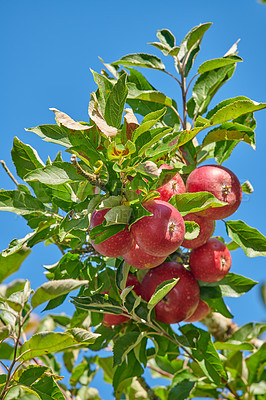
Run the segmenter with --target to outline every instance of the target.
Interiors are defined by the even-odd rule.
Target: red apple
[[[172,179],[162,186],[155,190],[160,193],[160,197],[157,199],[168,202],[173,195],[186,192],[186,188],[182,178],[178,172]],[[172,169],[172,167],[166,164],[164,164],[159,167],[159,170],[168,169]]]
[[[110,314],[104,313],[102,322],[104,326],[110,327],[110,326],[123,324],[123,323],[128,321],[129,317],[122,315]],[[140,294],[140,284],[136,276],[135,275],[129,274],[126,283],[126,287],[135,285],[133,289],[135,293],[139,296]]]
[[[134,236],[136,242],[142,250],[149,254],[156,256],[166,256],[174,252],[180,245],[184,239],[185,231],[185,227],[183,219],[181,215],[177,209],[169,203],[159,200],[153,200],[142,204],[144,208],[154,215],[143,217],[131,226],[131,230]]]
[[[199,321],[205,317],[210,311],[210,309],[207,303],[200,299],[199,303],[195,311],[194,312],[189,318],[185,319],[185,322],[194,322]]]
[[[92,244],[96,251],[105,256],[112,257],[117,257],[121,256],[129,251],[133,244],[133,237],[132,233],[125,228],[124,230],[119,232],[113,236],[96,245],[92,239]],[[95,210],[92,215],[89,230],[103,223],[105,214],[110,210],[110,208],[106,209]]]
[[[207,241],[212,235],[214,231],[215,225],[215,221],[200,216],[193,213],[191,213],[183,217],[184,221],[192,221],[196,222],[199,226],[200,230],[199,235],[194,239],[189,240],[185,238],[181,245],[182,246],[190,249],[199,247],[206,243]]]
[[[231,265],[231,256],[229,251],[225,245],[219,239],[213,238],[208,240],[205,244],[191,251],[189,259],[189,263],[190,269],[196,279],[206,282],[215,282],[220,280],[226,276],[230,269]]]
[[[200,215],[214,220],[226,218],[234,213],[238,208],[241,202],[242,196],[242,191],[240,183],[238,179],[234,173],[225,167],[214,165],[206,165],[197,168],[191,172],[187,179],[186,186],[187,192],[195,192],[206,191],[211,193],[219,200],[229,204],[221,207],[209,208],[200,212]]]
[[[135,241],[129,252],[123,255],[124,260],[130,265],[136,268],[143,269],[149,269],[157,266],[161,264],[165,260],[166,256],[157,256],[149,254],[144,251],[140,248],[136,242]]]
[[[179,263],[171,262],[165,262],[159,266],[148,271],[141,283],[141,295],[144,300],[149,301],[155,291],[157,286],[163,282],[175,278],[180,278],[176,285],[171,290],[155,307],[155,314],[158,321],[168,324],[171,324],[179,322],[191,316],[197,308],[200,297],[200,289],[197,281],[191,273]]]

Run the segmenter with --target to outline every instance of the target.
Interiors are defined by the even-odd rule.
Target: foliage
[[[11,153],[18,177],[24,182],[19,184],[3,163],[16,186],[15,190],[0,190],[0,209],[23,216],[31,231],[25,238],[14,239],[0,255],[0,342],[1,365],[5,370],[0,376],[0,399],[100,399],[99,394],[90,384],[97,372],[102,369],[105,382],[112,384],[115,398],[163,399],[214,398],[263,400],[266,388],[266,355],[265,344],[258,338],[266,329],[266,324],[249,324],[218,336],[211,323],[212,316],[232,328],[233,323],[224,318],[233,317],[225,305],[224,297],[237,297],[252,289],[257,282],[231,272],[222,280],[211,284],[201,283],[201,297],[212,307],[213,314],[203,322],[203,328],[183,323],[177,327],[159,323],[155,318],[154,307],[176,284],[177,280],[167,281],[161,285],[148,303],[135,294],[131,287],[124,289],[129,271],[142,280],[143,272],[123,263],[122,257],[114,258],[103,257],[94,250],[90,240],[100,243],[149,214],[142,206],[143,202],[158,197],[156,190],[163,179],[170,180],[177,170],[185,180],[189,173],[204,161],[211,159],[221,165],[241,141],[255,148],[255,111],[266,108],[266,103],[258,103],[242,96],[224,100],[210,110],[210,103],[216,93],[232,76],[239,61],[236,44],[223,57],[206,61],[199,67],[197,73],[188,80],[203,37],[211,24],[205,23],[192,29],[178,46],[172,32],[166,29],[157,32],[158,42],[149,43],[174,62],[177,76],[172,75],[158,56],[143,53],[129,54],[110,64],[103,62],[104,69],[101,74],[91,71],[98,88],[91,95],[89,105],[89,122],[77,122],[63,112],[53,108],[56,125],[43,125],[28,129],[46,141],[62,145],[71,156],[64,161],[60,152],[54,160],[42,161],[36,150],[15,137]],[[46,281],[34,292],[28,280],[17,280],[5,285],[4,280],[17,271],[34,246],[41,242],[59,247],[63,257],[54,265],[46,266]],[[266,256],[266,238],[256,229],[241,221],[225,220],[227,236],[232,240],[227,247],[231,250],[242,248],[248,257]],[[170,201],[184,216],[189,213],[224,205],[209,192],[177,194]],[[181,89],[183,101],[180,111],[175,100],[158,91],[138,69],[149,68],[172,76]],[[70,316],[48,313],[40,320],[34,321],[35,308],[46,303],[45,310],[52,310],[64,302],[68,294],[78,289],[72,300],[76,308],[74,315]],[[128,315],[128,323],[110,328],[102,324],[103,313]],[[89,231],[90,218],[96,208],[110,208],[103,224]],[[150,388],[143,377],[145,369],[150,369],[154,377],[168,378],[168,386]],[[61,382],[61,369],[56,356],[62,352],[64,367],[70,374],[69,384]],[[187,236],[197,237],[199,225],[187,223]],[[186,262],[188,253],[180,249],[169,258]],[[165,162],[174,167],[170,175],[168,171],[159,176],[157,167]],[[114,355],[102,358],[100,350],[111,347]],[[242,188],[247,194],[252,192],[252,185],[247,181]],[[204,130],[205,134],[201,144],[197,140],[197,134]],[[265,286],[262,293],[265,299]]]

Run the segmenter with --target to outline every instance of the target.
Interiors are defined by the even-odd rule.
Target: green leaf
[[[0,343],[0,349],[1,359],[4,360],[12,360],[14,356],[14,348],[10,345],[7,343],[4,342]]]
[[[227,80],[231,78],[235,69],[235,64],[231,64],[224,67],[209,71],[202,74],[199,77],[196,81],[193,88],[192,97],[188,102],[187,106],[188,108],[188,115],[192,118],[199,114],[202,114],[206,111],[209,104],[215,94],[218,90]],[[225,122],[233,118],[229,118],[219,122],[212,124],[217,124],[223,122]]]
[[[226,203],[218,200],[214,195],[209,192],[198,192],[194,193],[184,193],[175,195],[168,201],[176,207],[181,214],[183,216],[189,213],[193,213],[201,211],[206,209],[210,207],[221,207],[227,204]]]
[[[266,256],[266,237],[256,229],[249,226],[244,222],[240,220],[236,221],[226,221],[225,223],[228,236],[244,250],[245,254],[249,257]]]
[[[209,333],[199,328],[197,328],[191,324],[186,324],[180,328],[180,331],[194,343],[194,348],[191,349],[192,354],[203,371],[209,379],[218,385],[221,383],[222,378],[227,380],[227,375],[224,369],[223,365],[215,348],[213,344]]]
[[[115,341],[113,349],[113,367],[114,367],[121,364],[125,359],[128,353],[138,345],[142,340],[145,336],[145,332],[129,332],[120,337]]]
[[[105,215],[104,217],[106,221],[106,226],[112,225],[123,224],[128,224],[132,211],[132,209],[128,206],[124,205],[120,205],[110,209]]]
[[[78,281],[74,279],[65,279],[61,280],[57,280],[46,282],[37,289],[33,295],[31,299],[31,303],[33,308],[35,308],[41,304],[57,297],[68,293],[88,283],[88,281]]]
[[[191,381],[187,379],[184,379],[176,384],[176,385],[172,387],[170,391],[168,396],[168,400],[184,400],[188,398],[191,392],[195,385],[195,381]]]
[[[166,112],[166,108],[165,107],[161,109],[150,113],[146,115],[145,116],[142,121],[140,126],[133,132],[132,139],[135,143],[137,139],[137,138],[148,131],[164,116]]]
[[[260,382],[261,374],[260,370],[260,366],[265,365],[266,363],[266,343],[263,343],[261,347],[253,354],[250,356],[246,358],[246,363],[249,373],[248,379],[248,383],[249,385],[254,382]]]
[[[31,387],[41,400],[55,400],[53,399],[60,400],[65,400],[65,398],[54,379],[52,376],[44,376],[44,377],[40,379],[37,383],[33,384]]]
[[[167,29],[161,29],[163,30],[158,30],[156,35],[162,44],[166,46],[170,49],[175,46],[175,38],[171,31]]]
[[[104,111],[105,110],[105,106],[107,99],[111,92],[113,88],[113,83],[103,75],[96,72],[91,69],[89,70],[93,73],[93,77],[98,87],[101,97],[101,107]]]
[[[1,342],[7,338],[11,336],[10,335],[12,331],[12,329],[10,325],[5,325],[0,327],[0,342]]]
[[[70,183],[73,181],[84,181],[85,178],[78,174],[74,166],[67,162],[56,162],[52,164],[54,165],[49,165],[45,167],[40,169],[36,169],[36,170],[28,174],[24,177],[25,181],[31,182],[32,181],[38,181],[45,184],[52,185],[58,185],[66,183]]]
[[[224,317],[232,319],[234,317],[230,311],[228,309],[224,301],[223,297],[216,297],[215,294],[213,299],[212,296],[212,290],[208,290],[211,292],[210,294],[208,294],[205,293],[209,291],[204,288],[206,290],[202,290],[201,288],[201,296],[202,298],[209,306],[214,312],[217,312],[223,315]]]
[[[130,100],[141,100],[160,104],[173,108],[173,100],[165,95],[161,92],[154,90],[139,90],[136,85],[136,84],[128,82],[127,86],[128,86],[129,91],[128,98]]]
[[[209,60],[201,64],[199,68],[198,69],[198,74],[200,74],[209,71],[226,66],[227,65],[233,64],[237,62],[241,62],[243,61],[240,56],[232,55],[231,56],[220,58]]]
[[[31,250],[25,246],[23,246],[23,247],[12,253],[4,257],[1,253],[0,256],[0,283],[4,281],[7,277],[18,271],[21,265],[31,252]]]
[[[243,192],[249,194],[253,193],[254,191],[254,189],[251,183],[249,182],[251,181],[246,180],[248,181],[246,181],[241,185],[242,191]]]
[[[34,334],[32,337],[23,343],[19,350],[18,357],[19,361],[26,361],[32,359],[32,358],[51,353],[59,352],[65,349],[73,347],[77,347],[81,344],[86,344],[93,343],[99,335],[86,330],[81,328],[73,328],[63,332],[43,332]]]
[[[210,23],[205,23],[197,26],[191,29],[180,44],[180,50],[178,56],[181,62],[182,62],[187,53],[195,47],[199,45],[202,39],[204,34],[209,28],[212,24]]]
[[[210,283],[204,282],[200,282],[201,288],[206,287],[211,287],[219,289],[219,293],[218,297],[222,296],[223,297],[238,297],[244,294],[252,289],[258,282],[255,281],[249,278],[244,277],[244,276],[232,273],[228,273],[223,279],[217,282]]]
[[[238,350],[245,351],[249,351],[253,350],[253,346],[252,344],[233,340],[229,340],[225,342],[221,342],[217,341],[214,343],[216,350],[227,350],[240,351]]]
[[[210,115],[207,115],[211,123],[215,125],[218,124],[235,119],[239,117],[248,113],[264,109],[266,108],[266,103],[258,103],[247,98],[245,99],[233,98],[228,100],[217,105],[214,109],[210,111]]]
[[[239,142],[240,141],[224,141],[220,142],[216,142],[215,145],[214,151],[214,155],[216,162],[220,165],[230,157],[232,152],[236,146]]]
[[[41,378],[43,374],[48,370],[47,366],[33,365],[29,365],[26,370],[24,370],[20,376],[18,383],[25,386],[30,386],[36,381]]]
[[[2,188],[0,191],[0,211],[7,211],[12,212],[19,215],[25,215],[30,214],[36,212],[44,213],[45,207],[43,203],[35,197],[29,194],[16,190],[10,190],[6,191]]]
[[[36,150],[29,145],[25,144],[16,137],[15,136],[13,143],[13,147],[11,151],[12,159],[17,171],[18,176],[23,179],[25,175],[33,170],[44,167],[44,164],[40,158]]]
[[[98,244],[106,240],[125,229],[126,228],[125,224],[114,224],[116,225],[111,225],[107,226],[99,225],[94,228],[90,230],[89,234],[91,239],[94,240],[94,244]]]
[[[253,322],[246,324],[233,333],[230,339],[231,340],[236,340],[241,342],[253,340],[251,339],[258,337],[263,334],[266,330],[266,324],[264,323],[251,323]]]
[[[53,143],[64,146],[65,147],[71,147],[71,144],[68,137],[68,130],[65,128],[61,126],[55,125],[40,125],[40,126],[27,129],[25,130],[27,131],[36,133],[39,136],[45,141]]]
[[[113,126],[119,129],[121,124],[121,120],[128,92],[126,83],[127,76],[125,72],[117,81],[113,87],[106,101],[106,104],[104,116],[106,121],[108,125]]]
[[[185,238],[186,240],[190,240],[194,239],[199,236],[200,229],[199,225],[194,221],[185,221]]]
[[[255,132],[251,129],[243,125],[233,122],[227,122],[216,128],[208,132],[203,141],[203,147],[213,142],[226,141],[242,141],[250,145],[255,150]]]
[[[150,310],[156,306],[170,291],[177,283],[179,280],[179,278],[172,278],[172,279],[165,281],[158,285],[154,293],[150,299],[148,303],[148,309]]]
[[[136,145],[139,146],[138,151],[137,149],[138,155],[138,156],[142,156],[146,151],[152,147],[152,145],[159,143],[161,139],[165,137],[166,135],[172,131],[172,128],[163,127],[161,128],[156,128],[152,129],[148,132],[143,133],[136,142]],[[138,142],[142,142],[141,146]]]
[[[140,376],[142,375],[144,371],[140,364],[136,358],[133,351],[132,351],[128,353],[127,357],[127,361],[125,361],[120,365],[116,368],[113,379],[113,385],[116,395],[117,396],[122,394],[122,390],[124,382],[126,379],[135,377],[136,376]]]
[[[115,62],[112,63],[112,65],[120,65],[138,67],[143,67],[155,69],[160,70],[165,70],[165,67],[161,60],[156,56],[148,54],[142,53],[138,53],[134,54],[131,54],[124,56],[119,60]]]
[[[112,314],[123,314],[123,310],[118,302],[109,297],[107,301],[105,297],[106,296],[98,294],[88,297],[81,297],[81,296],[73,298],[73,302],[76,307],[85,310],[90,310],[98,312],[104,312]]]

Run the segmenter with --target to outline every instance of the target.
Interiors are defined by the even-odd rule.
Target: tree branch
[[[137,380],[145,391],[147,392],[148,398],[150,400],[160,400],[160,399],[154,392],[142,376],[138,377],[137,376]]]
[[[15,178],[11,172],[8,168],[4,160],[0,160],[0,162],[2,165],[4,169],[8,175],[15,184],[17,187],[19,184],[19,183]]]

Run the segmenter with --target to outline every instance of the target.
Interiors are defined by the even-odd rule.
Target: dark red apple
[[[141,283],[141,296],[144,300],[149,301],[155,291],[157,286],[163,282],[175,278],[180,278],[176,285],[171,290],[155,307],[155,314],[158,321],[168,324],[176,323],[186,319],[192,315],[196,309],[198,305],[200,297],[200,289],[197,281],[191,273],[179,263],[171,262],[165,262],[159,266],[148,271]]]
[[[186,188],[182,178],[178,172],[172,179],[162,186],[155,190],[160,193],[160,197],[157,199],[168,202],[173,195],[186,192]],[[172,169],[172,167],[166,164],[164,164],[159,167],[159,170],[168,169]]]
[[[185,227],[183,219],[181,215],[177,209],[169,203],[159,200],[153,200],[142,204],[144,208],[154,215],[143,217],[131,226],[131,230],[134,236],[136,242],[142,250],[149,254],[156,256],[166,256],[174,252],[180,245],[184,239],[185,231]]]
[[[123,323],[128,321],[129,319],[130,318],[124,315],[120,315],[110,314],[104,313],[102,322],[104,326],[110,327],[110,326],[123,324]],[[140,284],[136,276],[131,274],[129,274],[126,283],[126,287],[130,286],[134,286],[133,290],[139,297],[140,293]]]
[[[189,263],[190,269],[196,279],[206,282],[215,282],[220,280],[226,276],[230,269],[231,265],[231,256],[229,251],[225,245],[219,239],[213,238],[208,240],[205,244],[191,251],[189,259]]]
[[[183,217],[184,221],[192,221],[196,222],[199,226],[200,230],[199,235],[194,239],[189,240],[185,238],[181,245],[182,246],[190,249],[199,247],[206,243],[207,241],[212,235],[214,231],[215,225],[215,221],[204,217],[202,217],[193,213],[191,213]]]
[[[135,241],[129,252],[123,255],[124,260],[130,265],[136,268],[143,269],[149,269],[157,266],[164,262],[166,256],[157,256],[149,254],[144,251],[140,248],[136,242]]]
[[[125,228],[124,230],[119,232],[113,236],[96,245],[92,239],[92,244],[96,251],[105,256],[112,257],[117,257],[121,256],[129,251],[133,244],[133,237],[132,233]],[[105,214],[110,210],[110,208],[106,209],[95,210],[92,215],[89,230],[103,223]]]
[[[199,303],[196,309],[192,315],[189,318],[185,319],[185,322],[194,322],[199,321],[205,317],[210,311],[208,304],[201,299],[200,299]]]
[[[238,179],[234,173],[225,167],[214,165],[206,165],[197,168],[191,172],[187,179],[186,186],[187,192],[195,192],[206,191],[211,193],[219,200],[229,204],[221,207],[209,208],[200,212],[200,215],[214,220],[226,218],[234,213],[238,208],[241,202],[242,196],[242,191],[240,183]]]

